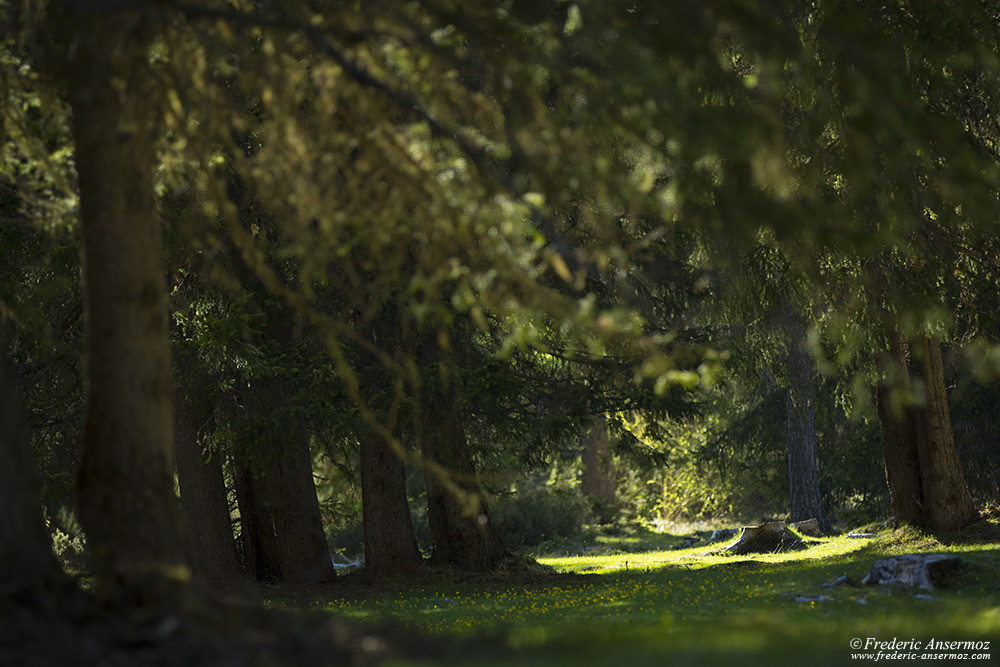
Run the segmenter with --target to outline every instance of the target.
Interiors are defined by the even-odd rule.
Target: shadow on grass
[[[398,664],[517,664],[521,665],[660,664],[723,665],[772,662],[818,666],[851,662],[849,642],[853,637],[947,639],[1000,637],[1000,542],[956,539],[944,544],[920,534],[892,531],[862,542],[843,537],[811,540],[805,551],[747,556],[705,555],[711,546],[544,559],[562,570],[598,565],[604,574],[556,575],[541,581],[501,582],[441,581],[379,589],[366,598],[315,598],[312,607],[367,623],[393,618],[394,637],[405,646],[409,638],[428,637],[452,647],[432,660],[419,656],[435,652],[418,651]],[[901,553],[930,550],[956,552],[968,565],[950,587],[928,592],[852,585],[825,585],[844,575],[858,583],[878,559]]]

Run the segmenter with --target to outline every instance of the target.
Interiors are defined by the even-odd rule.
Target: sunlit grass
[[[716,544],[640,553],[608,553],[539,559],[559,572],[583,572],[587,575],[535,585],[417,585],[358,599],[322,599],[313,604],[329,613],[366,622],[392,621],[429,636],[464,638],[497,637],[528,663],[571,662],[610,664],[624,655],[653,665],[667,653],[690,657],[700,665],[707,654],[725,662],[724,655],[742,653],[820,656],[818,664],[836,664],[849,658],[848,641],[854,637],[1000,637],[1000,545],[992,544],[951,548],[981,569],[960,588],[933,591],[930,599],[914,598],[912,593],[879,587],[823,586],[842,574],[859,581],[879,556],[906,550],[905,545],[883,540],[883,546],[872,546],[869,541],[842,537],[810,540],[805,551],[739,557],[715,554]]]

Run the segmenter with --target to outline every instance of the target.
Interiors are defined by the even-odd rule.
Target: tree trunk
[[[242,456],[238,456],[234,464],[235,469],[233,479],[238,509],[240,516],[240,529],[244,566],[258,582],[275,583],[280,579],[280,570],[277,540],[275,532],[273,515],[267,502],[262,480],[255,476],[248,461]]]
[[[884,381],[877,388],[877,405],[883,440],[883,453],[894,516],[900,522],[918,526],[934,532],[950,531],[962,527],[973,518],[973,504],[964,479],[953,438],[944,380],[940,343],[925,336],[910,342],[911,359],[907,362],[905,345],[900,334],[895,331],[891,333],[892,359],[889,376],[898,376],[896,382]],[[893,391],[914,390],[918,404],[901,409],[893,401]]]
[[[307,434],[300,430],[294,433],[278,454],[269,460],[262,472],[263,485],[273,518],[278,550],[278,563],[282,580],[287,583],[306,584],[331,582],[336,578],[325,536],[313,475],[312,463]]]
[[[365,568],[366,577],[372,579],[387,575],[412,572],[423,564],[423,558],[417,546],[407,499],[406,478],[403,461],[387,440],[368,424],[359,425],[360,437],[360,456]],[[387,387],[391,387],[392,379],[385,371],[381,361],[369,351],[358,349],[359,380],[363,398],[377,415],[389,414]],[[391,305],[383,305],[373,317],[367,334],[375,345],[382,345],[400,338],[399,320]]]
[[[974,512],[971,497],[966,485],[954,442],[945,386],[940,342],[923,336],[912,344],[918,362],[916,374],[925,384],[926,401],[922,411],[923,419],[923,436],[917,441],[923,493],[924,507],[923,525],[933,532],[956,530],[971,520]]]
[[[174,489],[173,414],[167,317],[168,311],[152,177],[154,150],[150,134],[153,117],[147,106],[151,97],[143,69],[147,56],[144,44],[137,43],[139,11],[84,11],[64,17],[73,34],[66,41],[68,95],[72,116],[86,272],[87,326],[86,364],[88,372],[84,443],[78,485],[79,516],[103,584],[115,581],[133,592],[168,595],[169,587],[153,590],[153,582],[188,577],[180,512]]]
[[[816,449],[814,375],[811,357],[805,347],[805,329],[803,321],[786,306],[786,324],[788,336],[787,372],[788,376],[787,430],[790,502],[790,521],[795,522],[816,518],[823,532],[829,532],[830,526],[823,509],[819,485]]]
[[[4,517],[0,524],[0,588],[8,597],[33,598],[56,583],[63,583],[65,578],[52,552],[50,538],[43,519],[40,486],[31,450],[31,440],[26,412],[19,390],[15,370],[8,358],[2,319],[0,319],[0,517]]]
[[[894,519],[912,525],[919,525],[923,504],[923,495],[917,445],[919,433],[915,432],[914,424],[918,408],[903,405],[900,397],[910,392],[906,346],[900,333],[894,327],[890,334],[890,352],[884,364],[889,377],[878,383],[876,390],[876,408],[881,430],[883,459]]]
[[[469,570],[486,571],[493,569],[509,554],[492,520],[470,453],[458,400],[459,375],[454,363],[445,364],[445,358],[436,340],[424,343],[425,363],[435,365],[437,372],[422,387],[419,431],[420,445],[425,464],[425,477],[428,501],[428,517],[433,546],[432,563]]]
[[[200,442],[200,433],[212,418],[211,405],[201,395],[193,400],[177,400],[176,449],[177,472],[182,506],[189,530],[189,557],[197,572],[217,588],[225,590],[248,577],[238,562],[227,492],[224,477],[221,452],[207,453]]]
[[[602,519],[608,520],[613,517],[616,506],[616,484],[613,472],[606,415],[599,415],[585,437],[583,451],[581,457],[582,470],[581,481],[581,492],[597,502],[598,506],[597,510]]]
[[[380,435],[366,428],[360,449],[365,568],[370,577],[378,577],[387,574],[411,572],[423,563],[415,538],[406,495],[405,473],[402,461]]]

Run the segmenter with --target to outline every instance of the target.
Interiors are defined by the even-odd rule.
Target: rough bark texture
[[[818,478],[818,469],[816,453],[814,378],[812,359],[805,347],[805,328],[800,318],[789,309],[786,313],[786,324],[789,337],[787,358],[788,388],[787,417],[787,436],[790,500],[790,521],[803,521],[814,518],[818,520],[821,530],[827,533],[831,528],[823,510]]]
[[[329,582],[336,578],[325,536],[313,475],[312,462],[306,432],[293,433],[279,454],[267,462],[262,472],[263,483],[274,524],[274,533],[277,539],[278,564],[282,580],[289,583],[305,584]]]
[[[969,522],[974,516],[971,498],[964,479],[953,438],[945,386],[940,343],[926,337],[910,342],[911,358],[907,361],[907,348],[898,332],[892,332],[889,376],[895,377],[895,382],[882,382],[877,389],[877,405],[883,440],[883,455],[895,519],[936,532],[955,530]],[[917,404],[901,408],[893,400],[894,394],[913,388]]]
[[[898,521],[913,525],[920,524],[923,499],[916,436],[913,426],[915,408],[902,405],[898,399],[894,401],[893,396],[910,391],[905,344],[899,332],[893,329],[890,336],[890,353],[886,361],[887,371],[895,382],[888,380],[880,382],[876,389],[876,408],[881,430],[883,458],[894,518]]]
[[[88,373],[84,444],[78,486],[79,514],[96,567],[103,574],[115,574],[120,584],[139,579],[149,584],[150,575],[184,577],[185,565],[181,516],[174,490],[173,417],[166,293],[162,272],[161,245],[152,180],[154,152],[149,129],[153,123],[147,106],[150,98],[143,66],[147,58],[145,46],[137,42],[138,12],[83,12],[63,18],[73,29],[66,75],[75,147],[86,272],[87,324],[86,364]]]
[[[380,435],[368,430],[363,437],[360,451],[365,567],[370,576],[409,572],[420,566],[422,561],[413,530],[406,493],[405,473],[402,461]]]
[[[407,498],[406,477],[402,458],[385,438],[368,424],[360,424],[359,429],[362,501],[365,563],[365,576],[370,579],[412,572],[423,564],[423,558],[417,546]],[[359,349],[360,387],[364,399],[376,415],[385,416],[389,413],[388,387],[392,386],[392,377],[384,372],[382,362],[368,350]],[[367,334],[374,344],[386,346],[399,339],[401,335],[398,317],[391,306],[383,305],[373,317]]]
[[[43,520],[39,481],[32,456],[29,426],[15,371],[8,358],[2,320],[0,320],[0,517],[4,517],[0,524],[0,589],[7,595],[35,593],[48,588],[54,581],[62,581],[63,575],[52,552],[50,539]]]
[[[446,359],[437,343],[433,341],[424,345],[425,363],[429,361],[438,366],[439,373],[423,387],[419,428],[421,452],[425,460],[425,474],[428,502],[428,517],[433,546],[432,563],[469,570],[486,571],[494,568],[507,557],[508,551],[492,520],[470,453],[458,400],[458,373],[453,364],[445,366]]]
[[[940,343],[925,337],[914,341],[919,362],[916,374],[924,382],[926,399],[923,409],[923,435],[917,442],[924,503],[923,525],[932,531],[945,531],[958,529],[970,521],[974,514],[972,500],[966,485],[954,442],[946,393]]]
[[[599,415],[585,438],[581,461],[582,465],[581,486],[582,493],[597,501],[602,518],[611,518],[616,508],[616,482],[613,473],[606,416]]]
[[[178,400],[176,404],[176,430],[175,435],[177,470],[181,501],[189,532],[189,557],[197,572],[217,588],[225,590],[246,578],[246,572],[239,564],[230,513],[221,457],[219,453],[206,453],[200,441],[199,434],[212,419],[211,404],[197,398],[193,400]]]

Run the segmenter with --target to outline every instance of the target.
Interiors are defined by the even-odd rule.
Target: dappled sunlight
[[[1000,601],[992,583],[939,591],[925,598],[912,598],[912,593],[884,587],[832,586],[830,582],[843,574],[858,582],[890,545],[874,540],[837,537],[809,540],[806,550],[750,556],[725,556],[708,553],[719,547],[702,545],[685,549],[545,558],[540,561],[565,574],[544,585],[479,587],[427,585],[364,600],[326,600],[319,607],[336,614],[364,620],[394,619],[419,632],[460,637],[501,636],[508,647],[529,651],[558,646],[627,646],[631,652],[712,651],[734,654],[842,649],[852,637],[877,633],[951,632],[951,636],[987,636],[1000,632]],[[997,544],[955,548],[971,559],[996,561]]]
[[[714,553],[725,546],[726,542],[713,545],[702,544],[684,549],[660,550],[638,553],[624,553],[542,558],[538,560],[562,572],[605,574],[633,570],[653,569],[670,566],[682,566],[694,569],[710,567],[717,565],[732,565],[750,561],[762,563],[780,564],[792,560],[797,561],[820,560],[845,556],[863,549],[870,540],[843,537],[816,540],[809,540],[805,550],[743,556]]]

